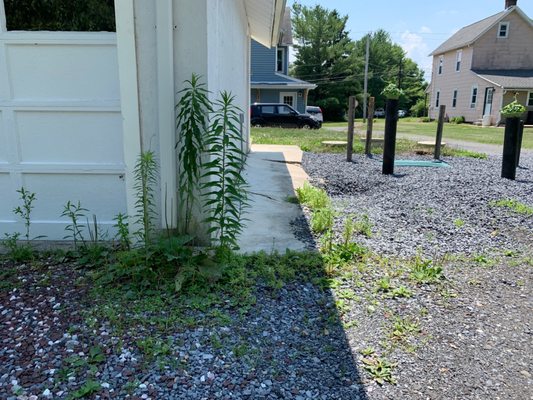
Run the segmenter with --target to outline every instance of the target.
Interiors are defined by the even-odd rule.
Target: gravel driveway
[[[361,157],[353,164],[346,164],[341,156],[306,154],[303,164],[314,182],[328,189],[338,213],[334,230],[339,237],[346,217],[367,215],[372,235],[357,234],[355,240],[372,250],[362,261],[333,273],[288,282],[277,287],[259,281],[244,304],[224,292],[178,300],[159,294],[124,297],[122,304],[91,292],[90,272],[78,268],[73,261],[50,256],[26,266],[0,262],[0,399],[16,400],[95,398],[100,399],[331,399],[348,400],[417,399],[533,399],[533,316],[532,218],[490,202],[509,198],[533,206],[533,159],[525,159],[516,182],[499,180],[499,160],[450,159],[451,169],[399,169],[396,177],[381,177],[379,163]],[[415,277],[414,270],[421,265],[432,269],[435,279],[425,282]],[[306,221],[292,223],[300,236],[307,233]]]

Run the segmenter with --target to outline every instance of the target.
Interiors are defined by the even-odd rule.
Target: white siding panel
[[[12,196],[5,192],[1,192],[0,195],[0,221],[13,220],[14,218],[12,211],[14,207],[11,201]],[[0,188],[4,188],[11,187],[11,178],[9,174],[0,172]]]
[[[53,112],[41,111],[37,112],[19,111],[16,115],[16,124],[20,143],[21,163],[56,163],[89,164],[117,164],[122,163],[123,157],[122,130],[122,119],[120,113],[102,112],[73,112],[63,111]]]
[[[8,156],[7,152],[8,150],[7,137],[6,130],[4,127],[3,113],[0,110],[0,165],[3,164],[7,164],[8,160]]]
[[[13,99],[27,99],[42,100],[61,99],[90,100],[94,99],[105,100],[116,100],[120,99],[116,47],[108,45],[50,44],[29,45],[25,44],[7,44],[7,58],[9,65]]]
[[[32,212],[32,218],[35,229],[34,235],[46,235],[50,239],[61,239],[65,236],[64,228],[68,222],[65,218],[60,217],[64,206],[69,200],[74,203],[81,202],[81,206],[89,210],[85,214],[92,222],[92,214],[96,215],[99,224],[112,233],[113,219],[119,212],[124,212],[126,205],[125,185],[121,176],[115,175],[53,174],[23,174],[23,183],[26,188],[36,194],[35,208]],[[49,190],[56,187],[60,190]]]

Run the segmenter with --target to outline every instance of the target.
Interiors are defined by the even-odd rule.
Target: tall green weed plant
[[[243,140],[240,128],[240,109],[234,105],[234,96],[225,91],[220,94],[220,99],[215,102],[215,110],[213,114],[211,126],[206,144],[210,161],[204,165],[206,172],[202,175],[206,182],[202,185],[206,198],[205,205],[208,211],[206,221],[210,226],[207,233],[214,234],[220,246],[224,248],[237,248],[237,236],[243,230],[243,210],[249,205],[245,180],[242,174],[245,156],[241,149]]]
[[[202,156],[205,149],[205,142],[209,128],[209,115],[212,111],[212,105],[208,98],[208,92],[204,84],[200,82],[200,77],[193,74],[190,80],[185,80],[185,87],[180,93],[181,97],[176,107],[177,112],[176,125],[178,136],[176,147],[178,151],[178,178],[179,206],[180,210],[179,215],[183,216],[182,233],[189,233],[194,208],[198,201],[198,195],[200,191],[200,181],[202,165]]]

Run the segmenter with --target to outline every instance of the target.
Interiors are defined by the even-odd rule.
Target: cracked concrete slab
[[[301,186],[309,178],[301,166],[302,152],[297,146],[269,145],[252,145],[252,150],[248,157],[244,173],[249,186],[251,205],[245,216],[248,220],[239,240],[240,251],[246,253],[264,250],[268,252],[276,251],[283,252],[287,249],[296,250],[302,250],[306,249],[306,244],[295,236],[290,224],[295,219],[303,216],[300,206],[289,202],[288,198],[295,195],[295,189]]]

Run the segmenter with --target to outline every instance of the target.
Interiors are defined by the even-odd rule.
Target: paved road
[[[445,138],[444,140],[449,146],[461,149],[483,153],[490,155],[502,155],[503,150],[501,145],[487,144],[454,139]],[[396,137],[416,141],[435,141],[435,136],[426,136],[409,134],[398,132]],[[342,132],[348,129],[345,127],[326,127],[325,129],[338,132]],[[374,131],[374,136],[379,137],[384,135],[384,131]],[[522,149],[523,153],[533,154],[533,149]],[[363,134],[362,130],[357,132]]]

